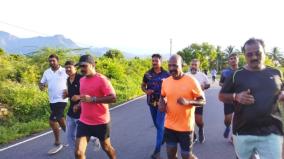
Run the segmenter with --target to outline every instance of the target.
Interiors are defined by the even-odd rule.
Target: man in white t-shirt
[[[210,87],[210,83],[207,77],[204,73],[200,72],[199,69],[200,61],[197,59],[193,59],[191,62],[189,70],[190,71],[185,74],[190,75],[196,78],[199,83],[200,83],[202,90],[205,90],[209,88]],[[199,129],[198,134],[198,139],[200,143],[204,143],[205,142],[204,131],[203,113],[203,107],[196,107],[195,112],[195,119],[196,125],[197,125]],[[195,138],[194,136],[194,140],[196,140],[196,136],[194,132]]]
[[[64,132],[66,129],[66,127],[64,115],[64,110],[67,104],[68,99],[64,99],[64,96],[66,96],[67,88],[67,84],[66,84],[68,76],[65,71],[65,69],[60,66],[58,62],[59,60],[58,56],[54,54],[53,54],[49,56],[48,61],[49,59],[50,68],[45,71],[40,82],[39,86],[40,90],[42,90],[43,91],[45,86],[47,85],[51,112],[49,119],[49,124],[53,131],[55,139],[54,148],[53,148],[47,153],[50,154],[54,154],[61,150],[63,146],[60,141],[59,136],[60,138],[60,131],[59,126],[61,127]]]

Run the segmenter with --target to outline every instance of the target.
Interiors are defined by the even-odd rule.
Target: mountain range
[[[4,31],[0,31],[0,48],[4,49],[6,52],[16,54],[30,54],[36,51],[46,47],[56,48],[73,49],[78,50],[73,53],[82,54],[88,52],[96,56],[102,56],[105,52],[109,50],[111,48],[105,47],[98,47],[82,48],[73,41],[72,40],[67,38],[62,35],[46,36],[40,36],[28,38],[20,38],[9,33]],[[130,58],[135,57],[135,55],[130,53],[127,53],[122,51],[125,57]]]

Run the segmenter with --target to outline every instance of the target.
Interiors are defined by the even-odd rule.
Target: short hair
[[[247,45],[256,44],[260,44],[263,48],[264,49],[265,49],[265,45],[263,40],[261,39],[253,38],[251,38],[245,42],[245,45],[244,43],[242,50],[244,54],[245,52],[245,46]]]
[[[196,59],[192,59],[191,62],[198,62],[196,63],[200,64],[200,60],[195,58]]]
[[[238,57],[238,54],[236,53],[231,53],[230,55],[229,53],[228,59],[234,56],[237,57]]]
[[[156,53],[152,55],[152,58],[157,58],[161,59],[162,57],[160,54]]]
[[[58,62],[59,58],[56,54],[52,54],[49,56],[49,60],[51,58],[56,58]]]
[[[74,61],[70,60],[69,60],[65,62],[65,67],[67,65],[71,65],[75,66],[75,65]]]

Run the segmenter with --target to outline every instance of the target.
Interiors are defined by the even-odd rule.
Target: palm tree
[[[275,66],[279,65],[280,61],[283,61],[283,55],[284,54],[280,53],[280,49],[277,47],[275,47],[271,50],[273,51],[269,53],[269,56],[275,65]]]

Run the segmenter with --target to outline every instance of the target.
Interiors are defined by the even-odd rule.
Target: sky
[[[170,39],[172,39],[172,54],[194,43],[198,43],[207,42],[214,45],[220,45],[224,50],[228,45],[232,45],[239,49],[245,41],[252,37],[264,39],[267,47],[267,51],[276,46],[284,53],[284,23],[283,19],[284,11],[283,7],[284,5],[284,0],[23,0],[9,0],[7,1],[1,1],[0,18],[0,30],[5,31],[19,37],[50,36],[61,34],[71,39],[79,45],[85,47],[91,46],[116,48],[128,52],[136,54],[150,54],[155,53],[168,54],[170,51]]]

